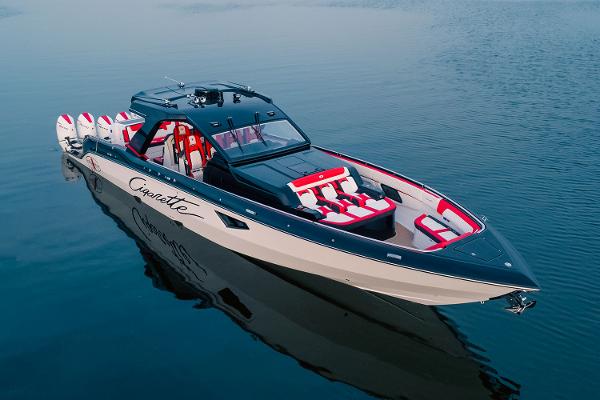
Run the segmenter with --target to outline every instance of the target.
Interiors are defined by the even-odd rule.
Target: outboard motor
[[[103,115],[98,118],[97,123],[97,133],[98,137],[103,138],[101,139],[112,141],[113,138],[112,131],[113,120],[109,116]]]
[[[92,114],[85,112],[80,114],[77,120],[77,130],[79,138],[83,140],[87,136],[95,137],[97,136],[96,132],[96,128],[94,118]]]
[[[63,151],[67,151],[67,147],[72,146],[77,139],[77,132],[75,127],[75,123],[73,117],[68,114],[63,114],[58,117],[56,125],[56,128],[59,145],[60,145]]]
[[[124,111],[118,113],[115,117],[113,126],[112,127],[112,143],[118,144],[124,146],[129,143],[129,138],[127,128],[126,128],[128,120],[129,122],[132,118],[130,114]]]
[[[131,116],[126,112],[119,112],[115,117],[115,122],[123,122],[131,119]]]

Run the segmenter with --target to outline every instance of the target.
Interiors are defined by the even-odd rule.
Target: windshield
[[[230,158],[235,159],[253,157],[260,154],[293,147],[307,142],[303,136],[286,120],[278,120],[225,131],[212,135],[213,138],[219,146]]]

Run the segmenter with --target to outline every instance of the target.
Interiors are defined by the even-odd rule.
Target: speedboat
[[[485,301],[505,296],[509,303],[508,310],[518,313],[536,304],[525,297],[525,293],[540,289],[522,256],[485,221],[441,193],[413,179],[366,161],[312,144],[300,127],[268,97],[246,86],[227,82],[202,82],[187,84],[181,83],[142,91],[132,96],[129,112],[120,112],[114,119],[104,114],[97,119],[85,111],[76,120],[67,113],[59,116],[56,124],[58,140],[70,164],[91,171],[99,184],[107,180],[129,195],[198,235],[224,248],[277,269],[284,268],[320,276],[361,289],[426,305],[443,305]]]
[[[322,277],[286,268],[266,268],[262,263],[226,249],[198,235],[145,203],[138,203],[134,197],[89,170],[65,166],[64,175],[71,180],[83,176],[93,198],[102,209],[138,246],[145,265],[143,272],[157,289],[171,292],[179,299],[188,300],[182,305],[201,311],[211,308],[220,311],[231,319],[234,331],[239,326],[257,340],[296,362],[300,366],[331,381],[346,383],[375,396],[388,399],[430,399],[451,398],[470,399],[519,397],[520,385],[499,374],[480,347],[472,342],[438,309],[365,291]]]

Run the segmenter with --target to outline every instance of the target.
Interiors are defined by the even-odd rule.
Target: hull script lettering
[[[130,179],[129,184],[130,189],[134,192],[139,192],[144,197],[150,198],[169,207],[170,209],[174,210],[183,215],[191,215],[203,219],[203,217],[190,211],[188,206],[198,206],[198,204],[188,201],[185,197],[181,197],[176,195],[168,195],[160,193],[153,193],[147,186],[146,179],[142,177],[135,177]]]

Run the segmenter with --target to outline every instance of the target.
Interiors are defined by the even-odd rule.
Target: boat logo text
[[[191,215],[203,219],[205,218],[195,213],[193,213],[189,210],[190,206],[198,206],[198,204],[192,202],[183,197],[175,195],[164,195],[166,194],[152,192],[148,187],[146,183],[146,179],[142,177],[135,177],[130,179],[129,184],[130,189],[143,195],[143,197],[147,197],[153,199],[158,202],[166,205],[171,209],[176,211],[180,214],[185,215]]]

